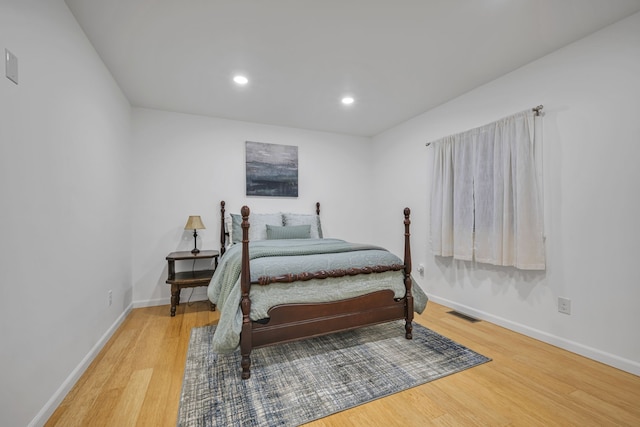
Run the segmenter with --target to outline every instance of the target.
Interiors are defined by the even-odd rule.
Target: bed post
[[[250,210],[247,206],[243,206],[241,210],[242,220],[242,257],[241,280],[241,309],[243,317],[241,334],[240,339],[241,355],[242,379],[248,379],[250,376],[250,366],[251,364],[250,355],[252,347],[252,324],[249,316],[251,307],[251,301],[249,296],[250,290],[249,244],[249,229],[250,225],[248,221]]]
[[[320,202],[316,202],[316,213],[319,217],[320,213]]]
[[[221,219],[220,242],[220,256],[224,255],[224,254],[226,250],[226,241],[225,218],[225,201],[221,201],[220,203],[221,209]]]
[[[412,339],[412,327],[413,313],[414,309],[413,306],[411,270],[412,267],[411,262],[410,235],[410,210],[407,206],[404,210],[405,241],[404,250],[404,281],[406,292],[405,319],[406,317],[405,330],[405,337],[408,339]]]

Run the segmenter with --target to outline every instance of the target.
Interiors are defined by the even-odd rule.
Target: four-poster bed
[[[234,333],[221,331],[225,329],[238,331],[241,356],[242,378],[247,379],[250,375],[252,349],[391,321],[404,320],[404,336],[411,340],[414,303],[411,274],[410,223],[410,209],[404,208],[404,261],[382,248],[348,243],[337,239],[310,239],[250,241],[250,209],[245,205],[235,219],[240,225],[242,237],[234,236],[236,243],[227,249],[227,238],[232,233],[225,229],[225,202],[221,202],[221,254],[225,254],[208,290],[209,298],[221,307],[220,334],[228,334],[230,345],[225,350],[237,348],[238,338]],[[422,311],[427,297],[418,289],[419,294],[417,311]],[[260,307],[267,295],[276,301]],[[310,300],[302,303],[291,295],[300,295]],[[287,230],[287,226],[279,227],[267,224],[267,229],[273,228]],[[316,216],[319,215],[320,203],[316,203]],[[259,225],[259,214],[254,214]],[[234,283],[224,284],[224,279]]]

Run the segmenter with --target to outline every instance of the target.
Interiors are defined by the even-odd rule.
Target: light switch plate
[[[6,77],[12,81],[16,84],[18,84],[18,60],[16,56],[6,49],[5,48],[5,53]]]

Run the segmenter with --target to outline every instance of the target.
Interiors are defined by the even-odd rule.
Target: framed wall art
[[[285,145],[246,141],[246,196],[293,197],[298,197],[298,147]]]

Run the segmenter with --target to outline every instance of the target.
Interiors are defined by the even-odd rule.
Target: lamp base
[[[194,249],[190,251],[193,255],[197,255],[200,251],[201,250],[197,249],[197,232],[195,228],[193,233],[194,239]]]

